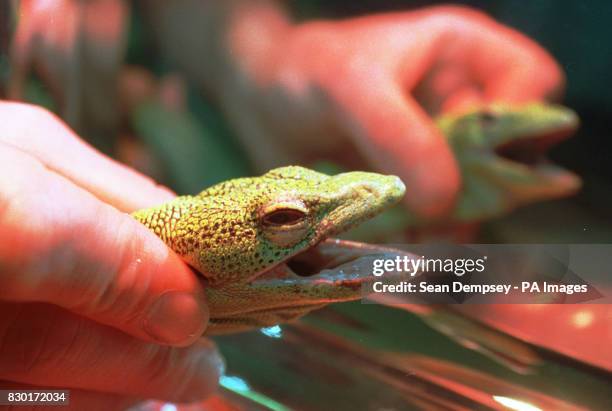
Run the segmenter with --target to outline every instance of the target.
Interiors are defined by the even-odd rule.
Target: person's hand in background
[[[55,117],[40,108],[16,103],[0,103],[0,284],[0,387],[23,388],[38,386],[72,388],[71,405],[81,409],[113,409],[139,398],[157,398],[183,402],[201,399],[214,391],[223,363],[211,342],[197,340],[205,329],[208,313],[203,290],[195,274],[157,237],[126,213],[170,199],[174,195],[150,180],[98,153],[81,141]]]
[[[433,218],[443,215],[451,209],[461,184],[459,172],[452,153],[432,120],[433,115],[491,101],[522,102],[552,97],[559,92],[563,82],[561,70],[548,53],[530,39],[475,10],[459,7],[436,7],[410,12],[375,15],[335,22],[329,21],[292,25],[277,3],[269,1],[204,2],[193,0],[171,2],[148,0],[148,10],[164,51],[198,82],[205,85],[218,97],[254,162],[261,169],[293,162],[305,162],[313,158],[334,158],[340,150],[345,153],[355,147],[353,154],[362,158],[375,170],[399,175],[407,185],[406,206],[421,218]]]

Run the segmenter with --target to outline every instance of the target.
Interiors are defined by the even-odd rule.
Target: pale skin
[[[0,178],[0,378],[3,387],[8,382],[15,388],[23,385],[74,387],[75,408],[78,403],[85,409],[116,409],[139,398],[154,397],[177,401],[195,400],[211,393],[216,385],[222,362],[213,345],[203,340],[195,343],[206,327],[208,311],[200,282],[187,266],[156,237],[129,216],[126,212],[173,198],[172,193],[133,171],[101,155],[80,140],[54,116],[38,108],[14,103],[0,103],[0,163],[4,166]],[[95,365],[96,373],[89,372]]]
[[[87,409],[118,409],[140,397],[188,401],[207,396],[216,384],[220,359],[208,343],[194,343],[205,329],[208,315],[201,285],[193,272],[155,236],[125,213],[167,201],[173,194],[87,147],[57,119],[34,107],[3,103],[0,109],[0,163],[12,172],[0,174],[0,274],[3,286],[0,292],[0,378],[14,386],[50,384],[74,388],[75,403]],[[556,93],[562,84],[562,74],[550,56],[532,41],[478,13],[462,9],[442,9],[368,17],[340,22],[292,24],[274,3],[251,2],[246,14],[243,2],[200,2],[229,14],[224,24],[203,24],[198,13],[187,13],[181,24],[197,33],[185,40],[164,35],[164,23],[156,25],[171,44],[161,46],[195,78],[217,95],[246,142],[272,137],[280,149],[279,158],[291,158],[290,148],[306,138],[318,150],[322,148],[317,136],[326,136],[327,140],[350,138],[375,169],[401,176],[411,193],[407,205],[425,216],[436,216],[451,208],[459,186],[458,170],[448,147],[428,115],[483,100],[537,100]],[[160,296],[169,290],[182,292],[158,322],[145,321]],[[450,32],[457,41],[450,48],[435,40]],[[214,29],[217,39],[231,37],[234,43],[220,42],[198,30]],[[447,67],[463,67],[462,74],[449,80]],[[249,29],[262,30],[257,44],[250,43]],[[271,168],[267,158],[253,158],[261,168]],[[184,2],[158,2],[158,11]],[[31,358],[25,367],[14,358]],[[238,75],[243,79],[243,89],[236,88]],[[405,39],[389,45],[390,36]],[[310,125],[296,129],[295,123]],[[93,365],[102,372],[91,373]],[[169,9],[161,16],[173,16]]]

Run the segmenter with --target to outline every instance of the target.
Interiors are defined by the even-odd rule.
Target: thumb
[[[0,147],[0,162],[15,172],[10,176],[0,172],[0,295],[0,299],[12,301],[52,303],[145,340],[174,345],[190,344],[201,335],[209,318],[203,290],[196,275],[157,237],[128,215],[102,202],[67,179],[47,169],[31,156],[10,147]]]
[[[371,77],[364,81],[353,82],[350,87],[343,87],[336,95],[341,113],[342,123],[355,142],[362,155],[379,171],[398,175],[407,186],[407,194],[404,200],[409,209],[422,218],[433,218],[441,216],[450,211],[453,205],[460,186],[460,174],[452,152],[440,132],[427,114],[415,100],[403,92],[398,85],[382,81],[377,84]]]

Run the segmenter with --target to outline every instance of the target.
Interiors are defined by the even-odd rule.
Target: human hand
[[[324,150],[329,141],[347,136],[362,157],[378,170],[399,175],[407,185],[409,192],[405,199],[409,208],[422,217],[434,217],[449,211],[460,186],[460,178],[451,151],[430,117],[446,110],[458,110],[468,105],[498,100],[520,102],[543,98],[558,90],[561,83],[561,72],[550,56],[532,41],[482,14],[469,9],[442,7],[413,12],[372,16],[333,23],[312,23],[290,29],[286,37],[261,58],[249,55],[254,38],[237,29],[231,43],[247,63],[242,68],[255,83],[254,101],[242,103],[251,110],[240,110],[238,114],[262,129],[257,135],[283,136],[274,140],[274,144],[295,144],[295,150]]]
[[[216,387],[222,362],[213,345],[206,341],[195,342],[205,329],[208,318],[203,289],[195,274],[153,234],[125,213],[171,199],[173,194],[144,177],[98,153],[81,141],[57,119],[44,110],[23,104],[0,103],[0,223],[0,381],[0,386],[26,388],[30,385],[73,388],[71,402],[85,409],[111,409],[139,398],[157,398],[178,401],[192,401],[205,397]]]
[[[459,7],[435,7],[412,12],[375,15],[335,22],[315,22],[292,26],[269,11],[245,6],[243,12],[235,14],[225,37],[226,59],[234,70],[221,66],[216,75],[207,74],[201,81],[210,83],[222,100],[226,113],[235,125],[250,154],[261,168],[316,158],[327,158],[341,162],[349,157],[349,167],[355,167],[354,160],[357,156],[378,171],[399,175],[407,185],[409,194],[404,198],[408,208],[420,218],[435,218],[450,211],[461,184],[458,168],[446,141],[432,121],[432,115],[494,101],[517,103],[553,97],[559,93],[563,80],[561,70],[548,53],[530,39],[475,10]]]

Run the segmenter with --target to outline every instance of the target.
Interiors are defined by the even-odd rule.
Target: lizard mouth
[[[407,255],[414,259],[413,255],[404,251],[389,247],[332,238],[327,238],[315,245],[299,253],[260,275],[253,281],[259,283],[276,280],[292,281],[299,285],[307,283],[314,284],[331,283],[348,287],[359,287],[363,284],[373,281],[379,277],[373,276],[373,265],[375,260],[381,259],[394,258],[399,255]]]
[[[570,128],[551,132],[542,132],[503,143],[494,148],[499,170],[503,170],[500,176],[513,176],[514,185],[521,182],[522,194],[528,197],[559,197],[568,195],[578,190],[581,184],[580,178],[570,171],[552,163],[547,156],[551,148],[567,138],[574,132],[575,128]]]
[[[253,307],[249,312],[250,316],[256,314],[270,319],[269,324],[286,322],[300,317],[310,311],[331,303],[355,300],[369,295],[372,290],[371,286],[375,281],[396,280],[403,277],[405,273],[389,271],[382,277],[373,275],[374,260],[385,259],[406,255],[411,259],[416,258],[413,254],[393,248],[331,238],[328,238],[264,272],[250,283],[259,289],[284,289],[285,297],[273,301],[269,299],[264,306]],[[291,294],[290,299],[285,296]]]
[[[360,252],[361,243],[352,243],[335,239],[327,239],[300,253],[291,258],[285,263],[288,269],[294,274],[301,277],[310,277],[318,274],[326,269],[334,269],[343,264],[356,261],[360,257],[367,254]]]
[[[248,292],[237,293],[233,301],[238,307],[232,306],[229,310],[223,311],[223,304],[216,306],[215,302],[227,297],[229,291],[221,292],[221,297],[213,293],[209,301],[211,312],[210,323],[217,326],[211,333],[217,334],[270,326],[292,321],[301,317],[311,311],[332,303],[356,300],[371,294],[373,283],[389,279],[393,281],[404,276],[402,272],[386,271],[384,278],[374,275],[374,261],[378,259],[393,258],[399,255],[408,255],[411,259],[417,257],[409,253],[388,247],[328,238],[265,271],[252,280],[244,287]]]
[[[500,157],[509,161],[523,165],[528,167],[535,168],[539,165],[547,162],[547,155],[551,148],[569,137],[576,130],[572,129],[564,129],[552,132],[535,134],[508,141],[497,146],[494,151]]]

